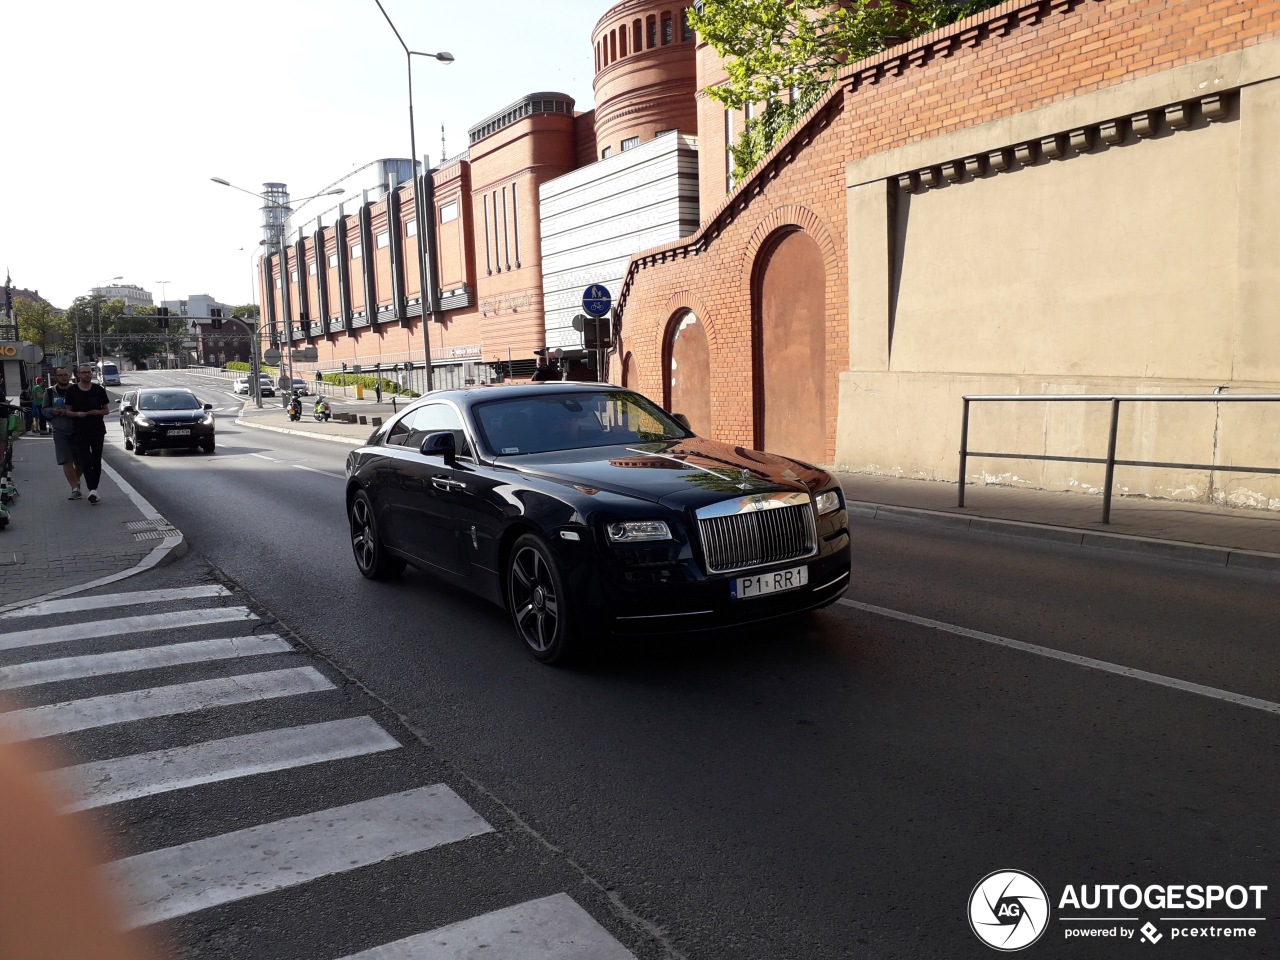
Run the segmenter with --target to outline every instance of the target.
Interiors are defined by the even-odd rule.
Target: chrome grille
[[[698,525],[708,572],[717,573],[747,569],[810,556],[817,552],[813,512],[807,494],[765,494],[748,496],[703,508],[697,511]]]

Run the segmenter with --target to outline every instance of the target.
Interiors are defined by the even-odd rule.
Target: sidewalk
[[[1114,497],[1110,524],[1103,524],[1101,496],[997,486],[970,485],[966,488],[964,508],[957,508],[957,485],[953,483],[838,472],[852,516],[883,521],[929,523],[980,533],[1043,539],[1089,548],[1117,550],[1232,567],[1280,571],[1280,512],[1135,497]],[[352,412],[367,419],[365,424],[318,423],[311,417],[309,404],[300,423],[289,422],[280,403],[259,410],[249,402],[236,423],[359,446],[374,431],[373,418],[393,416],[393,403],[334,399],[334,412]]]
[[[104,462],[99,504],[67,500],[70,489],[55,459],[52,438],[28,434],[17,440],[14,452],[14,479],[20,495],[10,507],[10,521],[0,533],[0,611],[119,580],[181,555],[187,546],[181,535]]]

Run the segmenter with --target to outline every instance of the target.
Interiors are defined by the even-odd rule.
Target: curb
[[[1240,569],[1280,572],[1280,555],[1262,552],[1122,534],[1105,533],[1039,523],[966,516],[946,512],[849,500],[847,504],[848,515],[867,519],[926,524],[970,532],[1028,539],[1046,540],[1067,545],[1106,550]]]
[[[316,433],[273,425],[256,423],[252,420],[243,420],[238,418],[234,421],[235,425],[244,427],[333,442],[341,443],[351,446],[363,446],[368,438],[356,438]],[[376,428],[370,427],[370,433]]]

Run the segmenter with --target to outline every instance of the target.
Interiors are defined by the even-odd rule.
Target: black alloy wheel
[[[359,570],[366,579],[385,580],[399,575],[405,568],[405,561],[388,553],[380,540],[371,502],[364,490],[359,490],[352,499],[349,508],[349,514],[352,550]]]
[[[206,453],[210,454],[215,452],[215,441],[210,441],[207,443],[201,445],[201,449]]]
[[[531,654],[541,662],[549,664],[563,662],[572,656],[577,637],[568,594],[557,566],[544,542],[534,534],[524,534],[513,544],[507,565],[507,600],[515,628]]]

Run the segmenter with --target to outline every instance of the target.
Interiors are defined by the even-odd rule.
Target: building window
[[[381,249],[389,246],[389,235],[388,231],[382,231],[376,234],[376,244],[377,248]]]
[[[317,267],[316,262],[313,260],[308,262],[308,274],[311,276],[315,276],[317,272]]]
[[[646,19],[647,35],[646,49],[651,49],[657,46],[658,27],[656,16],[650,15]]]
[[[281,289],[281,284],[280,277],[276,276],[274,279],[274,285],[277,290]]]
[[[681,14],[682,34],[682,41],[689,42],[693,40],[693,31],[688,18],[689,8],[682,8]]]
[[[512,212],[512,223],[516,268],[520,267],[519,231],[518,218],[517,189],[517,184],[513,182],[511,186]]]
[[[642,48],[642,27],[640,19],[635,19],[632,25],[632,46],[633,52],[639,52]]]
[[[640,137],[636,136],[621,140],[621,150],[625,152],[638,146],[640,141]]]
[[[293,284],[297,282],[299,277],[297,269],[295,268],[290,270],[290,280]]]
[[[674,32],[672,16],[668,13],[664,13],[662,21],[662,45],[670,45],[674,40]]]
[[[617,38],[616,31],[611,31],[609,35],[609,54],[610,62],[617,60]]]
[[[416,236],[417,232],[417,225],[416,214],[412,214],[405,222],[405,230],[406,236]]]
[[[328,255],[328,266],[332,268],[338,266],[338,256],[336,252],[333,252]]]
[[[354,260],[362,257],[362,242],[357,242],[350,245],[350,259]]]
[[[607,146],[601,150],[601,160],[608,159],[611,155],[611,147]]]
[[[625,24],[618,30],[619,50],[620,56],[625,57],[628,53],[628,29]]]
[[[440,224],[448,223],[458,219],[459,211],[458,201],[454,200],[440,205]]]
[[[485,229],[485,233],[486,269],[488,274],[493,274],[493,267],[491,253],[491,246],[489,232],[489,199],[487,194],[482,197],[483,205],[483,214]]]

